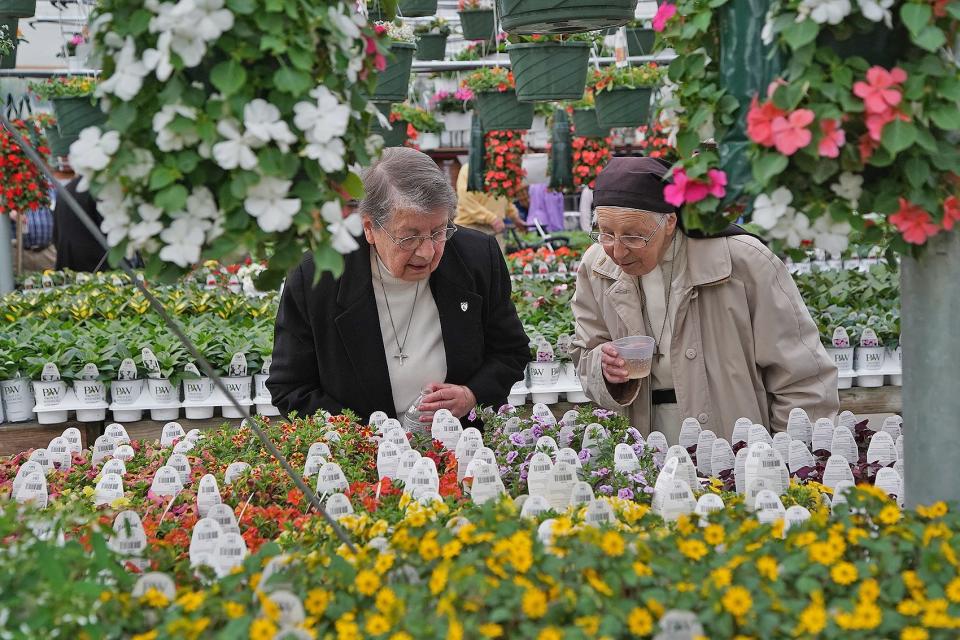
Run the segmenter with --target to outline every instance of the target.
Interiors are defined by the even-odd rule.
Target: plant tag
[[[409,474],[408,479],[405,485],[405,491],[416,497],[426,492],[439,492],[439,480],[431,465],[432,461],[429,458],[421,457],[414,465]]]
[[[608,526],[618,522],[613,508],[606,500],[594,498],[587,504],[584,521],[587,525],[594,526]]]
[[[406,484],[410,474],[415,465],[421,458],[421,454],[417,451],[413,449],[409,449],[400,453],[398,465],[397,480]]]
[[[615,66],[618,68],[626,68],[629,64],[628,57],[628,48],[626,26],[620,26],[614,33],[614,50]]]
[[[400,451],[394,443],[389,441],[380,442],[377,452],[377,459],[376,463],[377,467],[378,477],[381,480],[388,477],[392,479],[396,479],[400,458]]]
[[[754,503],[754,510],[757,512],[771,510],[775,512],[777,518],[785,516],[785,507],[777,494],[770,490],[766,489],[759,492],[756,496]]]
[[[836,327],[833,334],[832,341],[833,348],[840,349],[845,349],[851,346],[848,331],[843,327]]]
[[[113,456],[115,458],[127,462],[132,460],[135,456],[135,450],[128,444],[123,444],[116,447]]]
[[[679,444],[685,449],[696,445],[702,429],[699,422],[696,418],[691,418],[687,417],[682,423],[679,435]]]
[[[164,425],[161,434],[160,445],[164,448],[168,448],[174,446],[174,442],[185,437],[185,433],[179,422],[169,422]]]
[[[545,435],[538,438],[535,444],[535,451],[542,451],[555,459],[558,452],[559,448],[555,440],[550,435]]]
[[[762,478],[766,483],[765,487],[773,490],[779,495],[785,493],[788,485],[783,482],[784,475],[789,479],[789,474],[784,474],[785,466],[776,451],[768,444],[764,442],[759,442],[748,448],[748,453],[745,465],[745,486],[750,487],[754,480]]]
[[[771,435],[763,425],[759,424],[754,424],[749,427],[747,443],[748,448],[754,444],[760,442],[773,446],[773,441]]]
[[[112,456],[116,446],[112,439],[105,435],[101,435],[95,440],[91,460],[91,464],[94,466],[98,465],[100,462]]]
[[[575,409],[571,409],[566,411],[560,421],[561,426],[567,426],[574,427],[577,425],[578,413]]]
[[[736,420],[733,431],[731,441],[733,446],[734,446],[741,442],[747,443],[753,422],[750,418],[742,417]]]
[[[411,448],[407,434],[402,427],[392,426],[388,428],[383,437],[383,442],[388,442],[394,445],[398,452],[404,450]]]
[[[161,370],[157,359],[153,351],[147,347],[143,347],[141,350],[141,359],[143,363],[143,367],[147,374],[147,377],[154,379],[160,379],[162,376]]]
[[[542,403],[536,403],[533,407],[531,416],[543,424],[553,426],[557,425],[557,421],[556,418],[548,407]]]
[[[652,431],[646,439],[646,444],[656,450],[664,454],[666,454],[669,449],[669,444],[664,434],[659,431]]]
[[[553,347],[547,342],[543,341],[538,346],[536,360],[537,363],[550,363],[555,362],[555,356]]]
[[[678,465],[675,477],[683,480],[691,487],[701,487],[697,478],[696,469],[689,454],[686,449],[679,445],[675,445],[669,448],[666,459],[678,458]]]
[[[692,612],[684,610],[670,610],[660,619],[659,624],[661,631],[655,636],[653,640],[694,640],[700,637],[705,637],[703,628],[696,615]]]
[[[589,483],[583,481],[579,481],[574,484],[570,497],[570,506],[578,506],[584,504],[589,504],[595,497],[592,487]]]
[[[472,462],[477,465],[471,487],[471,499],[477,504],[483,504],[491,499],[495,499],[504,491],[500,483],[496,467],[478,459]]]
[[[128,556],[139,556],[147,547],[147,537],[141,519],[135,511],[127,510],[117,514],[113,524],[113,534],[108,542],[108,547],[117,554]]]
[[[334,493],[327,498],[325,505],[326,512],[336,521],[346,515],[355,513],[348,497],[342,493]]]
[[[836,487],[834,489],[834,495],[832,503],[830,503],[832,514],[839,505],[848,504],[847,492],[855,487],[854,481],[845,479],[838,482]]]
[[[856,416],[851,412],[846,410],[839,413],[837,420],[837,426],[844,426],[851,430],[855,429],[856,425],[858,421]]]
[[[840,482],[845,482],[854,483],[854,478],[849,464],[846,458],[841,454],[832,454],[828,460],[823,475],[823,485],[835,490]]]
[[[230,276],[227,287],[230,292],[234,294],[238,294],[241,293],[242,288],[238,277],[235,274]]]
[[[541,496],[548,497],[547,494],[548,485],[552,476],[553,464],[550,458],[547,454],[540,452],[536,452],[531,458],[527,478],[528,493],[531,497],[536,496]]]
[[[248,369],[246,356],[242,351],[234,354],[230,361],[229,370],[229,377],[244,377],[248,375],[247,373]]]
[[[157,496],[171,497],[175,496],[182,490],[184,486],[179,473],[173,466],[165,465],[157,469],[152,482],[150,491]]]
[[[93,502],[95,506],[109,504],[123,496],[124,492],[122,477],[119,474],[109,473],[101,475],[100,479],[97,483],[93,497]]]
[[[121,477],[121,478],[126,475],[126,469],[124,461],[118,458],[111,458],[105,462],[101,470],[101,474],[115,474]]]
[[[43,366],[40,378],[41,381],[46,382],[61,381],[61,376],[56,364],[49,362]]]
[[[338,491],[344,491],[348,490],[349,486],[348,482],[339,464],[332,462],[326,462],[320,469],[318,476],[317,485],[316,489],[318,494],[331,494]]]
[[[847,460],[856,463],[859,458],[858,448],[855,440],[850,430],[844,426],[839,426],[835,428],[830,449],[831,453],[843,455]]]
[[[735,486],[737,493],[743,494],[746,489],[746,476],[745,469],[748,451],[746,447],[739,449],[735,458],[734,474],[735,476]]]
[[[513,416],[504,423],[503,430],[505,434],[519,433],[520,429],[520,418],[516,416]]]
[[[34,277],[30,276],[24,280],[23,287],[24,290],[32,290],[36,288],[36,282]]]
[[[208,512],[207,517],[214,520],[220,526],[222,534],[227,533],[235,533],[239,534],[240,532],[236,516],[232,507],[224,503],[220,503],[212,507]]]
[[[398,420],[394,418],[389,418],[383,422],[381,428],[382,429],[381,433],[385,434],[392,430],[399,430],[405,433],[407,432],[402,423]]]
[[[71,427],[64,430],[62,436],[68,444],[70,449],[71,453],[80,453],[82,450],[82,438],[79,429],[75,427]]]
[[[786,509],[784,516],[784,535],[791,528],[795,526],[801,525],[805,522],[810,519],[811,515],[810,511],[801,505],[793,505]]]
[[[773,441],[772,445],[774,449],[780,457],[781,460],[785,465],[789,459],[790,446],[792,439],[788,433],[784,432],[776,432],[773,437]]]
[[[789,457],[789,469],[792,473],[796,473],[799,469],[807,467],[811,468],[815,466],[816,460],[804,443],[798,440],[792,440],[790,444]]]
[[[567,334],[562,334],[558,336],[557,341],[556,352],[557,352],[563,355],[569,355],[572,348],[573,338]]]
[[[383,434],[383,429],[381,428],[388,418],[388,415],[382,411],[374,411],[370,416],[368,423],[369,427],[376,429],[378,433]]]
[[[717,437],[713,431],[708,429],[700,432],[696,445],[697,467],[698,472],[705,477],[709,477],[715,474],[712,469],[712,455],[713,445],[716,441]]]
[[[498,468],[495,453],[488,447],[483,446],[478,449],[474,455],[473,460],[483,461],[495,468]]]
[[[122,361],[118,371],[118,381],[130,381],[138,379],[138,371],[136,365],[132,359],[128,358]],[[129,403],[133,401],[133,399],[129,399]],[[119,400],[116,397],[115,400]]]
[[[231,485],[245,472],[251,468],[249,464],[241,461],[237,461],[230,464],[227,468],[224,475],[224,481],[225,485]]]
[[[735,463],[735,457],[730,444],[725,438],[719,438],[714,441],[711,451],[711,475],[718,477],[722,472],[734,469]]]
[[[791,410],[788,418],[786,431],[790,436],[792,440],[799,440],[809,445],[812,440],[813,427],[809,417],[805,410],[801,408],[795,408]]]
[[[79,377],[81,381],[96,381],[99,375],[99,371],[96,365],[92,363],[87,363],[81,370]],[[86,401],[91,402],[91,399]]]
[[[676,475],[676,473],[679,466],[679,460],[676,458],[669,458],[660,471],[655,482],[654,488],[665,488],[671,479],[672,480]]]
[[[886,493],[892,496],[900,503],[903,497],[903,481],[900,475],[892,468],[880,468],[877,473],[874,484]]]
[[[624,443],[618,443],[615,448],[614,457],[615,471],[626,474],[633,473],[640,468],[639,460],[631,445]]]
[[[40,465],[43,471],[44,475],[48,475],[55,469],[54,466],[53,461],[47,449],[43,448],[37,448],[29,456],[28,461],[36,462]]]
[[[899,459],[893,464],[892,468],[900,475],[901,479],[904,479],[904,463],[903,459]]]
[[[31,503],[38,508],[42,509],[46,508],[49,498],[46,477],[42,472],[35,471],[25,475],[15,493],[13,498],[20,504]]]
[[[212,274],[210,274],[206,277],[205,284],[205,290],[211,290],[216,289],[218,285],[216,277]]]
[[[590,423],[585,429],[581,444],[581,450],[589,450],[592,456],[598,455],[598,446],[600,442],[606,438],[606,433],[603,427],[598,423]]]
[[[566,447],[561,449],[557,452],[556,461],[557,463],[564,462],[573,466],[578,470],[582,468],[582,464],[576,452],[572,448]]]
[[[426,506],[430,506],[437,502],[442,503],[444,498],[437,491],[430,489],[423,489],[417,491],[414,495],[414,497],[420,505]]]
[[[308,478],[316,476],[322,467],[326,463],[326,459],[319,455],[309,455],[306,459],[303,471],[303,476]],[[390,445],[396,450],[395,445]]]
[[[563,512],[569,504],[573,489],[578,480],[575,467],[566,463],[561,462],[553,466],[549,482],[547,488],[547,498],[553,509],[558,512]]]
[[[831,420],[827,418],[821,418],[816,421],[813,432],[812,441],[812,449],[814,452],[819,451],[829,451],[832,445],[835,426]]]
[[[112,439],[116,445],[129,444],[130,440],[128,433],[124,427],[118,423],[111,423],[105,430],[104,435]]]
[[[903,419],[897,415],[892,415],[885,418],[881,431],[888,433],[894,441],[902,435],[902,425]]]
[[[861,333],[859,344],[860,347],[868,348],[881,346],[875,330],[870,327],[866,327]],[[877,362],[866,361],[869,366],[866,368],[878,368],[882,365],[883,359],[883,354],[879,354],[880,356]]]
[[[523,266],[522,271],[522,276],[528,278],[532,278],[534,274],[533,271],[533,267],[531,263],[528,263]]]
[[[223,503],[216,478],[211,474],[206,474],[200,480],[197,495],[197,502],[198,512],[201,518],[206,517],[210,509],[213,505]]]
[[[550,510],[551,506],[546,497],[542,495],[527,496],[527,499],[523,501],[521,511],[521,518],[535,518]]]
[[[199,429],[194,428],[187,432],[184,439],[190,442],[195,446],[200,440],[204,438],[202,434]]]
[[[19,468],[12,485],[11,495],[14,497],[25,482],[27,477],[33,473],[38,473],[45,476],[45,470],[38,462],[32,461],[25,461]]]
[[[722,499],[719,495],[712,493],[704,493],[698,500],[694,512],[699,516],[704,517],[711,513],[721,511],[725,506]]]
[[[278,633],[278,640],[290,640],[291,636],[287,634],[304,623],[306,618],[303,605],[300,599],[294,594],[287,590],[276,590],[264,596],[273,602],[280,611],[279,622],[281,629]],[[314,638],[311,634],[307,633],[306,638]],[[262,610],[260,615],[265,615]]]
[[[331,450],[327,444],[323,442],[314,442],[310,447],[307,454],[307,457],[316,456],[320,456],[327,459],[331,458],[332,456]]]
[[[896,437],[895,446],[897,452],[898,460],[903,461],[904,459],[904,454],[903,435]]]
[[[770,481],[763,477],[758,477],[750,481],[747,482],[747,489],[744,495],[744,504],[748,510],[753,511],[757,495],[762,491],[767,490],[772,490]]]
[[[526,502],[529,498],[529,495],[525,494],[521,494],[513,499],[514,505],[517,509],[522,510],[522,509]]]
[[[186,454],[190,452],[194,447],[194,443],[189,440],[185,438],[176,443],[173,448],[173,452],[177,453]]]
[[[248,553],[248,551],[245,541],[239,533],[229,532],[220,536],[216,547],[214,559],[215,570],[220,577],[228,575],[235,567],[239,567]]]
[[[652,509],[667,521],[675,521],[680,515],[693,513],[696,507],[696,501],[688,483],[680,478],[676,477],[666,482],[662,487],[655,488],[652,503]]]
[[[155,590],[164,596],[168,602],[173,602],[176,597],[176,588],[175,583],[171,577],[164,573],[160,572],[149,572],[140,576],[135,583],[131,594],[134,599],[138,600],[151,590]]]

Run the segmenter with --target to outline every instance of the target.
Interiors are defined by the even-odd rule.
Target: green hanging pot
[[[72,144],[72,140],[64,139],[60,134],[56,126],[43,129],[47,140],[47,146],[50,148],[52,157],[62,157],[69,155],[70,144]]]
[[[80,132],[87,127],[103,125],[108,117],[102,112],[97,104],[91,101],[91,97],[67,97],[65,98],[55,98],[51,99],[59,133],[66,143],[68,139],[70,144],[79,137]]]
[[[496,92],[496,91],[477,93],[475,98],[476,102],[476,110],[485,131],[496,130],[523,130],[528,129],[532,126],[534,111],[532,103],[519,102],[514,91]]]
[[[610,135],[610,127],[601,127],[598,121],[597,113],[595,109],[574,109],[573,114],[574,136],[582,137],[605,138]]]
[[[497,0],[498,11],[503,29],[511,34],[560,34],[585,32],[623,25],[634,18],[636,0]]]
[[[404,146],[407,140],[407,122],[402,120],[391,122],[391,130],[384,129],[380,124],[378,119],[374,118],[370,128],[371,133],[377,134],[383,137],[384,141],[384,147],[399,147]]]
[[[403,102],[407,96],[413,58],[417,46],[411,43],[395,42],[390,45],[390,54],[385,70],[378,76],[373,100],[377,102]]]
[[[588,66],[588,61],[591,45],[587,42],[510,43],[507,48],[516,84],[516,91],[519,101],[577,100],[583,96]]]
[[[482,10],[464,11],[458,12],[464,39],[469,40],[493,40],[495,36],[495,24],[494,13],[492,9],[486,9]]]
[[[398,14],[402,17],[406,18],[415,17],[424,17],[436,15],[438,8],[438,0],[400,0],[398,4]]]
[[[603,127],[635,127],[647,124],[650,111],[650,105],[653,88],[649,87],[629,88],[624,87],[596,92],[595,97],[596,111],[598,124]]]
[[[7,18],[29,18],[34,16],[36,12],[36,0],[0,0],[0,17]]]
[[[448,37],[446,34],[434,33],[417,35],[417,44],[416,59],[428,61],[433,60],[444,60],[446,45]]]
[[[897,61],[901,58],[908,40],[908,34],[901,29],[895,30],[888,29],[883,23],[876,23],[868,31],[861,31],[853,30],[845,39],[838,39],[832,29],[822,29],[817,39],[817,46],[831,48],[841,60],[853,57],[863,57],[871,66],[875,65],[890,68],[896,65]]]
[[[19,19],[11,19],[9,20],[0,20],[0,25],[6,26],[6,33],[12,41],[12,48],[8,53],[0,55],[0,69],[12,69],[16,67],[17,52],[19,42],[16,36],[18,28]]]
[[[655,33],[652,29],[634,28],[628,28],[626,31],[627,38],[628,54],[631,56],[636,56],[651,55],[654,49],[655,37]]]

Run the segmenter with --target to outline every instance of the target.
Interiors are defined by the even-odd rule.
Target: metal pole
[[[10,219],[7,215],[0,214],[0,296],[13,291],[14,287],[12,243]]]
[[[960,501],[960,440],[957,429],[957,421],[960,414],[960,396],[957,392],[957,375],[960,370],[960,347],[952,305],[957,303],[960,278],[960,233],[946,232],[930,238],[918,259],[903,257],[901,278],[903,374],[904,460],[906,503],[910,507],[941,501]]]

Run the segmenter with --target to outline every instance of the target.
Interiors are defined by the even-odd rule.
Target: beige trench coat
[[[820,342],[817,328],[784,264],[759,241],[748,235],[688,240],[685,280],[673,320],[673,337],[670,349],[674,385],[681,416],[697,418],[702,427],[730,440],[736,419],[747,417],[775,431],[784,430],[791,408],[804,408],[812,420],[835,417],[838,409],[837,371]],[[649,433],[652,411],[650,377],[613,386],[605,381],[601,368],[601,345],[617,338],[645,333],[637,277],[624,274],[598,244],[587,250],[580,266],[572,305],[577,325],[573,356],[585,393],[603,407],[625,413],[643,434]]]

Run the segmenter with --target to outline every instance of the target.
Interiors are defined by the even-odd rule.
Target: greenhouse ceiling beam
[[[427,73],[449,71],[462,71],[473,70],[485,67],[510,67],[510,60],[506,57],[501,58],[463,61],[413,61],[412,70],[417,73]],[[657,62],[669,62],[677,56],[670,54],[666,55],[662,54],[654,56],[628,56],[627,61],[634,63]],[[593,60],[597,63],[605,66],[616,62],[614,57],[601,57]]]

